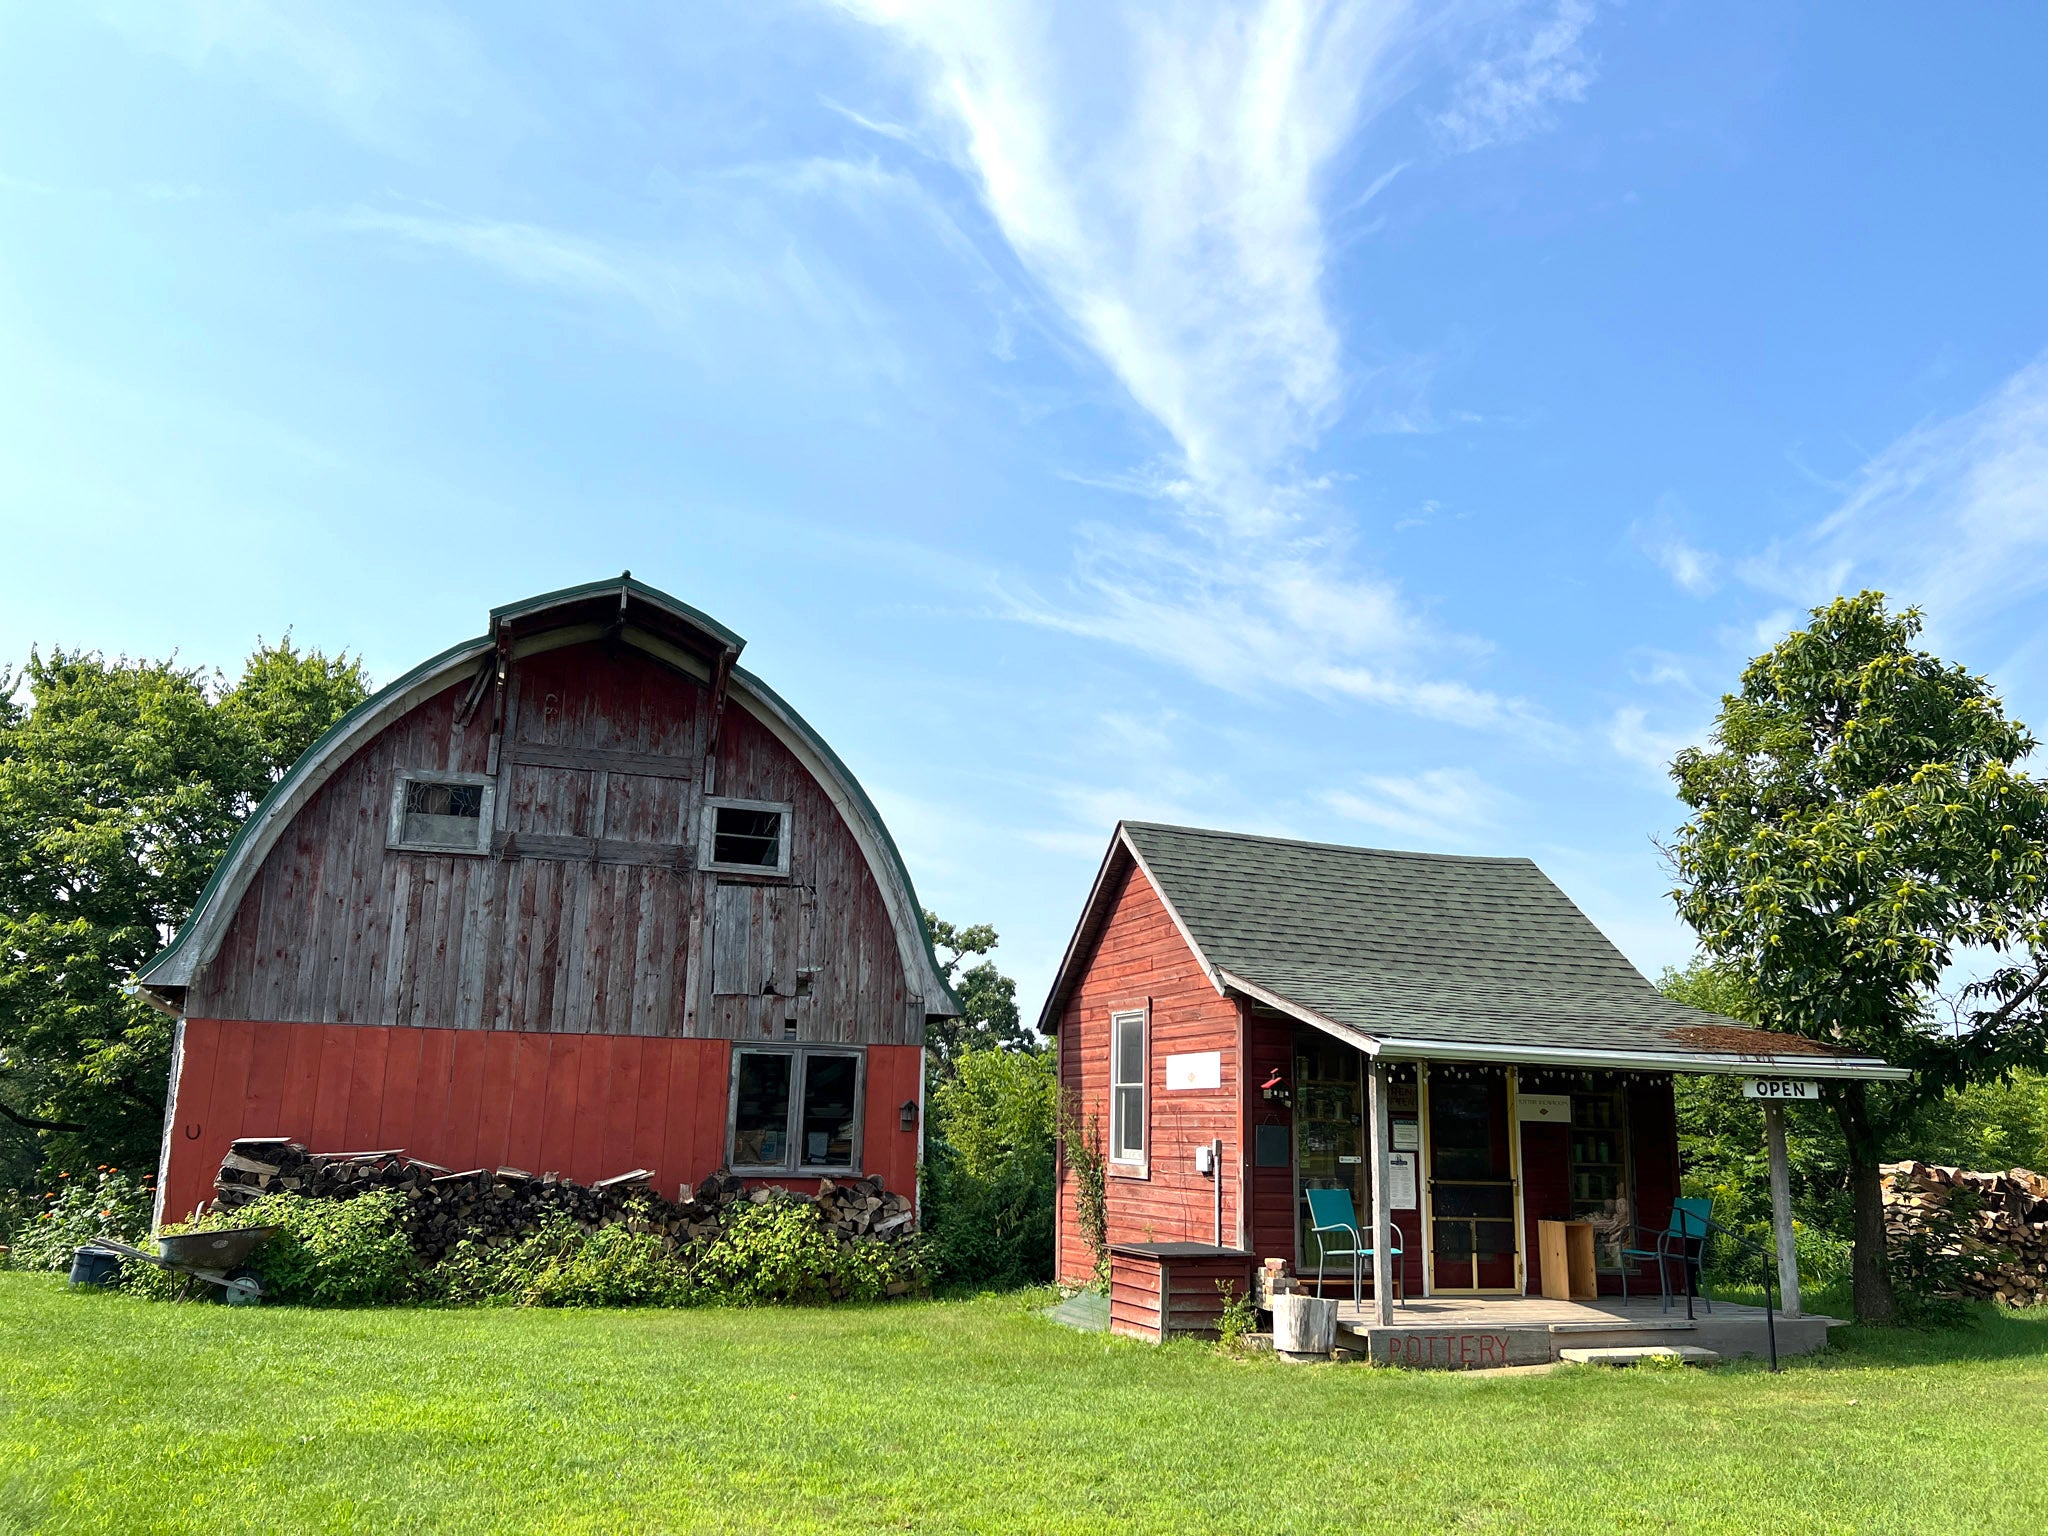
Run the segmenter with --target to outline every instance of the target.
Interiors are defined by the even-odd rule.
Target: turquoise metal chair
[[[1348,1190],[1331,1188],[1305,1190],[1310,1210],[1311,1230],[1318,1247],[1317,1296],[1323,1295],[1324,1262],[1328,1257],[1350,1258],[1353,1271],[1353,1301],[1363,1302],[1362,1275],[1372,1267],[1375,1253],[1363,1240],[1351,1195]],[[1405,1284],[1402,1243],[1398,1226],[1390,1226],[1390,1240],[1397,1297],[1405,1302]],[[1333,1247],[1330,1239],[1341,1236],[1349,1239],[1343,1246]]]
[[[1682,1197],[1675,1199],[1668,1227],[1657,1233],[1639,1225],[1630,1229],[1638,1239],[1649,1233],[1652,1245],[1621,1248],[1624,1305],[1627,1301],[1630,1260],[1653,1261],[1657,1267],[1662,1303],[1660,1310],[1668,1310],[1672,1300],[1669,1263],[1674,1260],[1681,1264],[1680,1275],[1685,1276],[1689,1265],[1693,1282],[1690,1290],[1704,1302],[1711,1315],[1711,1301],[1700,1295],[1698,1280],[1701,1258],[1711,1219],[1712,1199],[1700,1197]]]

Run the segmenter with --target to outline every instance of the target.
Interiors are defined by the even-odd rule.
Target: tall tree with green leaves
[[[367,681],[356,659],[298,650],[288,637],[277,645],[258,645],[236,681],[171,661],[108,660],[97,653],[53,650],[0,677],[0,1121],[50,1159],[81,1165],[153,1166],[165,1110],[171,1021],[126,992],[126,980],[181,924],[238,827],[302,752],[339,717],[367,696]]]
[[[1948,1093],[2048,1062],[2048,788],[2016,767],[2036,745],[1984,679],[1913,646],[1923,627],[1919,611],[1888,612],[1881,593],[1867,592],[1813,610],[1812,623],[1749,664],[1737,693],[1725,696],[1707,748],[1681,751],[1671,769],[1691,815],[1670,848],[1682,885],[1673,895],[1707,955],[1725,969],[1764,1026],[1883,1057],[1913,1072],[1905,1084],[1838,1083],[1824,1090],[1846,1142],[1854,1217],[1853,1294],[1859,1320],[1890,1321],[1897,1310],[1887,1270],[1878,1164],[1892,1136]],[[1944,998],[1960,953],[1978,957],[1974,979]]]
[[[927,1029],[927,1040],[936,1074],[946,1077],[961,1053],[975,1048],[1038,1049],[1041,1043],[1019,1017],[1015,980],[1003,974],[987,956],[998,944],[997,931],[988,924],[957,926],[928,911],[924,915],[943,974],[964,1007],[960,1018],[936,1022]],[[973,965],[965,963],[972,957],[982,957]]]

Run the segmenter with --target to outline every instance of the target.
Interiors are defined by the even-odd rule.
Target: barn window
[[[863,1061],[859,1051],[794,1046],[774,1048],[742,1047],[734,1052],[729,1165],[735,1172],[797,1174],[848,1172],[859,1168]]]
[[[494,780],[486,775],[427,771],[401,772],[393,795],[388,841],[392,847],[425,851],[487,853],[494,795]]]
[[[789,870],[789,837],[791,807],[785,803],[738,800],[711,799],[705,805],[702,862],[706,867],[723,871],[786,876]]]
[[[1111,1161],[1143,1169],[1146,1159],[1146,1093],[1148,1057],[1147,1020],[1144,1010],[1115,1013],[1111,1018]]]

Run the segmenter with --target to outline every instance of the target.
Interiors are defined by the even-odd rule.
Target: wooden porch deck
[[[1689,1345],[1710,1349],[1724,1358],[1767,1353],[1766,1315],[1761,1307],[1717,1300],[1710,1313],[1704,1301],[1695,1300],[1695,1317],[1687,1319],[1682,1298],[1665,1310],[1656,1296],[1570,1302],[1523,1296],[1469,1296],[1417,1298],[1395,1305],[1391,1327],[1377,1324],[1372,1303],[1339,1303],[1338,1346],[1368,1354],[1374,1361],[1431,1368],[1466,1369],[1545,1363],[1559,1359],[1561,1348]],[[1843,1320],[1811,1313],[1795,1318],[1774,1319],[1779,1356],[1812,1353],[1826,1343],[1827,1330]]]

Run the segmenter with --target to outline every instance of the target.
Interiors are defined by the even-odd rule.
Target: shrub
[[[718,1237],[681,1249],[658,1233],[636,1230],[631,1220],[587,1231],[566,1218],[555,1218],[519,1242],[494,1247],[469,1239],[457,1244],[428,1276],[427,1294],[453,1304],[580,1307],[587,1306],[820,1304],[839,1300],[874,1301],[923,1289],[923,1265],[917,1245],[874,1238],[841,1239],[821,1220],[815,1205],[780,1194],[735,1208]]]
[[[190,1223],[163,1229],[169,1233],[271,1225],[280,1230],[253,1253],[248,1266],[261,1277],[267,1300],[308,1305],[363,1306],[402,1300],[413,1295],[420,1277],[420,1266],[401,1219],[405,1199],[399,1191],[379,1190],[347,1200],[312,1199],[292,1194],[271,1194],[231,1211],[207,1212]],[[131,1261],[125,1267],[123,1285],[145,1295],[172,1296],[186,1294],[191,1284],[179,1274]]]
[[[717,1238],[695,1254],[691,1267],[692,1299],[701,1303],[745,1306],[781,1303],[814,1304],[837,1300],[874,1301],[923,1289],[926,1277],[920,1245],[873,1238],[840,1239],[821,1222],[814,1206],[774,1194],[769,1199],[736,1209]]]
[[[494,1247],[472,1239],[459,1241],[430,1273],[429,1294],[455,1304],[558,1306],[684,1305],[692,1298],[689,1268],[664,1237],[614,1223],[588,1233],[566,1217],[554,1217],[537,1232],[514,1243]]]
[[[1225,1279],[1216,1281],[1218,1291],[1223,1303],[1218,1322],[1219,1348],[1228,1353],[1237,1353],[1243,1350],[1248,1339],[1259,1331],[1259,1309],[1253,1292],[1247,1289],[1240,1291],[1232,1281]]]
[[[60,1271],[68,1270],[75,1249],[101,1237],[111,1238],[141,1246],[149,1230],[153,1194],[149,1178],[138,1179],[111,1168],[100,1168],[92,1178],[59,1175],[59,1187],[43,1196],[42,1208],[20,1220],[4,1262],[11,1268]]]
[[[1052,1274],[1056,1105],[1055,1061],[1051,1052],[987,1048],[963,1052],[955,1061],[953,1074],[933,1087],[924,1184],[923,1215],[933,1273],[944,1284],[1004,1288],[1044,1282]]]

